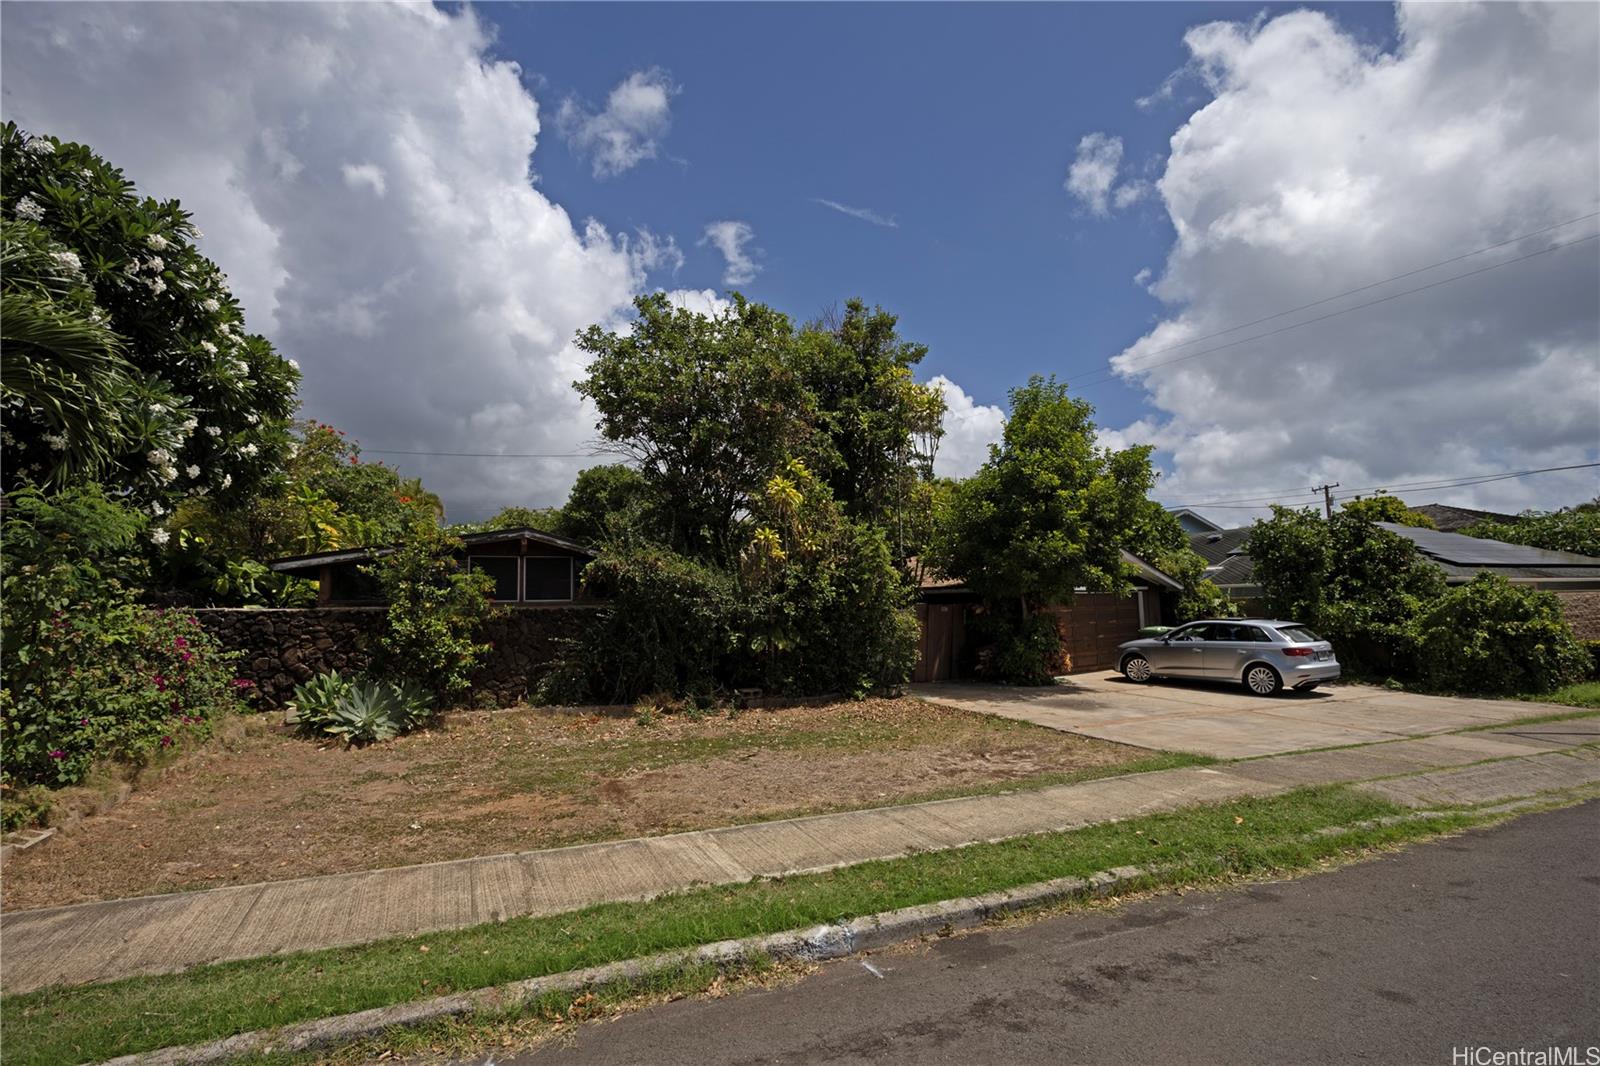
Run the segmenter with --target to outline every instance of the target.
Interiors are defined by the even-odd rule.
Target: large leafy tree
[[[141,197],[121,172],[84,145],[24,134],[13,122],[0,127],[0,236],[4,242],[3,294],[6,371],[0,389],[8,488],[27,483],[55,489],[80,478],[96,478],[110,490],[160,516],[185,497],[207,495],[227,501],[244,500],[275,475],[285,455],[299,371],[259,336],[250,334],[220,270],[194,248],[197,230],[177,202]]]
[[[1275,507],[1273,518],[1256,522],[1247,545],[1270,614],[1315,625],[1334,641],[1345,664],[1358,672],[1405,673],[1414,668],[1415,638],[1413,623],[1420,610],[1444,592],[1444,573],[1426,560],[1406,537],[1381,529],[1361,509],[1343,509],[1326,522],[1312,510]]]
[[[613,448],[629,458],[649,484],[662,521],[664,540],[675,549],[729,563],[738,557],[741,521],[773,472],[807,447],[817,421],[814,403],[790,357],[794,331],[787,316],[736,295],[732,308],[711,317],[673,306],[663,293],[636,298],[637,317],[630,332],[619,334],[592,327],[578,336],[578,346],[594,357],[587,376],[575,384],[579,392],[597,405],[601,435]]]
[[[584,544],[599,544],[645,521],[649,495],[649,486],[644,476],[624,464],[608,464],[587,468],[578,474],[565,505],[560,509],[556,530],[563,535]]]
[[[1097,447],[1092,405],[1068,395],[1067,385],[1035,375],[1026,386],[1010,392],[1011,411],[1001,439],[977,474],[956,486],[929,556],[943,572],[962,577],[986,602],[999,647],[996,672],[1012,680],[1038,681],[1050,673],[1049,659],[1056,643],[1053,622],[1036,614],[1042,607],[1070,603],[1077,588],[1116,593],[1130,587],[1120,552],[1140,523],[1148,519],[1147,494],[1154,482],[1149,446],[1116,451]]]
[[[801,377],[816,402],[819,437],[813,449],[813,460],[835,499],[850,517],[901,528],[916,484],[932,477],[933,458],[942,432],[943,398],[937,389],[914,382],[911,371],[926,356],[926,346],[903,341],[897,333],[897,318],[880,307],[869,311],[863,301],[852,298],[836,323],[816,322],[801,332],[796,348]]]
[[[1010,391],[1011,412],[999,444],[992,446],[990,458],[973,477],[957,485],[935,544],[936,563],[947,573],[962,576],[973,590],[994,603],[1014,603],[1024,614],[1044,605],[1069,603],[1076,588],[1118,592],[1128,587],[1120,552],[1139,522],[1147,517],[1146,494],[1155,482],[1147,445],[1115,452],[1096,446],[1092,404],[1069,396],[1066,384],[1034,376],[1027,386]]]

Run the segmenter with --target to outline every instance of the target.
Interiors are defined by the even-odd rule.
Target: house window
[[[530,556],[524,559],[524,590],[523,599],[527,601],[571,601],[574,597],[574,573],[571,557]]]
[[[468,558],[469,570],[488,574],[494,581],[493,599],[497,600],[512,601],[517,600],[518,574],[518,559],[511,556],[473,556]]]

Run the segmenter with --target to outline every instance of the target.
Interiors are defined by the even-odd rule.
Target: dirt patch
[[[8,911],[112,898],[384,867],[718,826],[830,810],[878,806],[964,791],[1043,785],[1077,772],[1137,759],[1150,753],[909,699],[833,703],[703,718],[673,715],[644,726],[632,720],[537,710],[454,713],[434,729],[365,749],[347,750],[297,737],[281,729],[255,730],[185,757],[110,813],[88,818],[42,847],[7,861],[2,900]]]

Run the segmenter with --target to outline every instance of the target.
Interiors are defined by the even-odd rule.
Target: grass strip
[[[1577,707],[1600,709],[1600,680],[1577,683],[1565,686],[1550,693],[1530,695],[1519,697],[1531,701],[1553,703]]]
[[[201,967],[178,974],[31,992],[0,999],[7,1064],[82,1062],[220,1037],[708,943],[795,928],[1127,865],[1163,865],[1174,880],[1189,883],[1308,866],[1346,849],[1394,843],[1473,824],[1468,812],[1416,823],[1375,824],[1343,834],[1316,836],[1317,830],[1378,820],[1402,810],[1377,796],[1333,785],[995,843],[866,863],[824,873],[697,890],[644,903],[607,904],[553,916],[525,918],[397,940]]]

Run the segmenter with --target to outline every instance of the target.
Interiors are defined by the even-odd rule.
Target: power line
[[[483,453],[382,449],[362,447],[362,452],[377,454],[440,457],[507,458],[525,458],[545,459],[568,458],[593,458],[605,453],[597,452],[570,453]]]
[[[1308,309],[1448,265],[1580,222],[1600,217],[1600,211],[1596,211],[1526,233],[1465,253],[1288,309],[1235,325],[1162,348],[1143,353],[1147,356],[1169,352]]]
[[[1559,472],[1600,467],[1600,461],[1518,471],[1505,471],[1487,474],[1404,483],[1391,482],[1354,488],[1350,493],[1335,497],[1341,501],[1348,500],[1369,492],[1406,490],[1424,492],[1471,486],[1553,472]],[[1257,510],[1271,503],[1292,499],[1298,496],[1314,497],[1322,492],[1321,487],[1287,491],[1269,496],[1229,498],[1229,502],[1211,501],[1164,504],[1172,508],[1246,509]]]
[[[1555,245],[1521,256],[1506,260],[1411,289],[1405,290],[1262,333],[1197,352],[1128,369],[1130,373],[1143,373],[1157,368],[1200,357],[1281,334],[1359,310],[1425,291],[1480,274],[1526,261],[1556,251],[1600,238],[1598,233]],[[1078,391],[1110,383],[1119,376],[1118,370],[1103,370],[1107,377],[1074,386]]]

